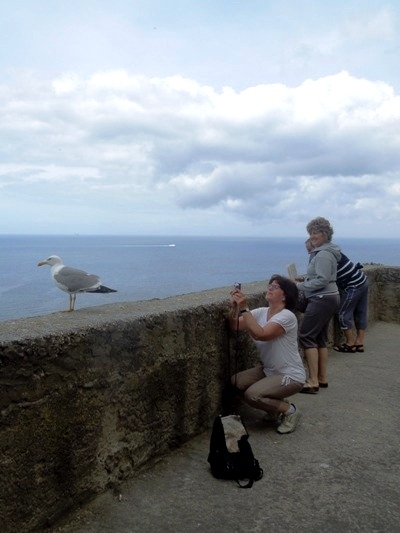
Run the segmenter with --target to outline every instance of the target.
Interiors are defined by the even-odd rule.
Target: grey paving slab
[[[207,461],[210,432],[205,433],[192,440],[151,468],[124,484],[115,491],[104,494],[73,514],[53,531],[59,533],[117,533],[146,532],[184,533],[194,531],[212,533],[298,532],[373,532],[400,533],[400,353],[400,325],[376,322],[368,332],[365,353],[349,354],[330,352],[329,369],[329,387],[314,395],[299,394],[292,398],[303,415],[297,430],[290,435],[280,435],[262,422],[262,412],[244,407],[240,409],[248,429],[253,450],[265,472],[264,477],[250,489],[241,489],[233,482],[216,480],[210,474]]]

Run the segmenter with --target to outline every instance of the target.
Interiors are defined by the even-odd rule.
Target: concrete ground
[[[298,394],[292,399],[303,415],[296,432],[288,435],[278,435],[274,428],[262,422],[262,412],[244,407],[241,411],[249,433],[253,452],[264,470],[264,477],[250,489],[240,489],[235,482],[214,479],[210,473],[207,461],[210,432],[198,436],[151,468],[124,484],[116,491],[102,495],[72,515],[61,525],[53,529],[54,533],[148,533],[184,533],[188,532],[215,533],[292,532],[303,531],[307,533],[354,532],[400,533],[400,325],[376,322],[368,331],[365,353],[347,354],[331,352],[329,364],[329,387],[314,395]]]

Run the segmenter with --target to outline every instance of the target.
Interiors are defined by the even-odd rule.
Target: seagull
[[[98,293],[105,293],[118,292],[115,290],[107,287],[101,284],[99,276],[93,274],[89,274],[82,270],[71,267],[65,266],[59,256],[53,255],[44,260],[39,262],[37,266],[49,265],[51,268],[51,275],[58,288],[68,293],[69,293],[69,309],[65,312],[70,312],[74,311],[75,302],[77,293],[83,292]]]

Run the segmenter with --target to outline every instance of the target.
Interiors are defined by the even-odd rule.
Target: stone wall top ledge
[[[57,312],[42,316],[10,320],[0,323],[0,345],[12,342],[19,342],[30,339],[46,337],[53,335],[66,335],[89,329],[99,329],[120,323],[128,323],[143,317],[191,309],[198,307],[220,304],[228,300],[231,287],[224,287],[199,292],[180,295],[162,299],[155,299],[140,301],[125,302],[85,308],[77,308],[73,313],[63,312]],[[250,295],[259,294],[265,290],[265,281],[243,284],[243,290]]]

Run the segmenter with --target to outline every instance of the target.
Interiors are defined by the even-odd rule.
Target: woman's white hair
[[[317,217],[309,222],[306,227],[308,233],[311,234],[312,231],[322,232],[326,238],[327,242],[331,241],[334,231],[329,221],[323,217]]]

